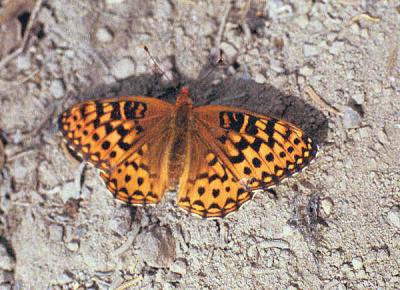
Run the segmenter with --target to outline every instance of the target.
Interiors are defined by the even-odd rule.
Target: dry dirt
[[[112,0],[90,1],[51,0],[44,1],[32,27],[25,51],[0,68],[0,141],[4,146],[0,153],[0,289],[117,289],[200,289],[400,289],[400,167],[399,163],[400,135],[400,68],[398,57],[400,34],[400,5],[398,1],[347,0],[337,1],[221,1],[173,0],[168,1]],[[276,198],[266,193],[258,195],[235,214],[220,220],[200,220],[183,213],[174,206],[175,193],[168,193],[162,203],[152,208],[129,208],[115,201],[105,188],[95,169],[75,161],[63,148],[56,121],[58,113],[79,100],[118,95],[146,94],[173,101],[177,84],[190,84],[195,104],[216,103],[237,106],[287,119],[302,127],[319,142],[320,155],[307,170],[275,188]],[[224,53],[224,64],[205,77],[220,47]],[[320,106],[303,91],[308,84],[328,103]],[[169,78],[162,78],[143,48],[146,44]],[[5,42],[8,27],[3,17],[1,41]],[[24,17],[7,19],[24,25]],[[329,113],[329,106],[336,108],[338,113]],[[9,36],[7,46],[17,40]]]

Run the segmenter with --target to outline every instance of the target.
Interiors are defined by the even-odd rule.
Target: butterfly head
[[[190,97],[189,88],[186,86],[185,86],[181,88],[178,97],[177,95],[176,104],[178,106],[188,105],[191,106],[193,103]]]

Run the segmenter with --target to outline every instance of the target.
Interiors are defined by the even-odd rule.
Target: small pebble
[[[321,207],[323,211],[327,218],[328,217],[331,215],[333,206],[333,202],[331,198],[327,197],[321,200]]]
[[[255,82],[259,84],[263,84],[267,81],[264,75],[260,73],[256,73],[254,76],[254,78],[253,78]]]
[[[126,57],[113,64],[111,70],[111,74],[116,78],[120,80],[125,79],[135,74],[135,64],[131,58],[130,57]]]
[[[341,271],[345,273],[351,272],[352,270],[349,264],[347,263],[343,264],[341,267]]]
[[[31,62],[29,57],[25,55],[20,55],[20,56],[16,58],[16,66],[18,70],[28,70],[31,66]]]
[[[393,206],[389,211],[387,215],[389,222],[394,226],[398,228],[400,228],[400,208],[397,206]]]
[[[370,137],[371,135],[371,128],[367,127],[363,127],[359,129],[359,132],[360,138],[365,139]]]
[[[13,270],[14,263],[13,259],[8,253],[6,247],[2,244],[0,242],[0,269],[4,270],[9,271]]]
[[[96,35],[97,40],[104,43],[111,42],[113,38],[113,37],[112,33],[106,28],[102,27],[97,30]]]
[[[301,28],[303,29],[306,28],[309,22],[309,20],[308,16],[304,14],[305,15],[300,15],[299,17],[295,18],[294,22]]]
[[[55,224],[51,224],[53,225],[50,225],[48,231],[49,229],[49,239],[52,241],[61,241],[63,238],[63,227],[59,225]]]
[[[272,70],[279,74],[284,72],[285,71],[280,62],[275,60],[271,60],[271,62],[270,66],[271,70]]]
[[[377,133],[377,137],[379,142],[383,144],[390,144],[390,143],[387,136],[383,130],[379,130]]]
[[[359,105],[362,105],[365,101],[365,97],[363,93],[355,93],[356,94],[352,95],[352,98],[355,103]]]
[[[294,233],[294,232],[293,228],[289,225],[285,225],[284,227],[283,225],[282,231],[282,235],[286,237],[289,236],[293,235]]]
[[[313,75],[314,69],[311,67],[307,65],[300,68],[299,73],[301,75],[306,76],[304,77],[308,77],[312,75]]]
[[[353,258],[352,261],[352,265],[355,270],[359,270],[363,268],[363,262],[361,258],[359,257],[355,257],[357,258]]]
[[[177,273],[183,276],[184,275],[186,274],[187,269],[187,265],[184,259],[179,259],[173,263],[170,267],[170,270],[175,273]]]
[[[107,0],[105,1],[106,5],[114,5],[123,3],[125,0]]]
[[[330,53],[334,55],[337,55],[344,50],[345,46],[344,42],[342,41],[335,41],[331,46],[329,50]]]
[[[361,117],[358,112],[354,111],[352,108],[348,107],[346,107],[343,111],[343,124],[346,129],[357,128],[360,126],[361,121]]]
[[[224,52],[225,57],[228,62],[229,63],[233,63],[236,58],[238,52],[237,51],[231,44],[224,42],[223,41],[220,45],[221,50]]]
[[[63,81],[59,79],[55,79],[57,80],[53,80],[50,85],[49,90],[52,96],[53,96],[57,99],[58,99],[64,96],[65,92],[65,87]]]
[[[76,252],[79,248],[79,243],[75,241],[71,242],[70,242],[66,244],[67,249],[68,249],[73,252]]]
[[[320,54],[320,48],[318,46],[307,44],[306,43],[303,47],[303,52],[305,57],[312,57]]]
[[[68,201],[68,200],[72,198],[75,199],[79,199],[80,195],[80,191],[76,186],[75,182],[68,182],[63,185],[63,186],[60,193],[62,199],[64,203]]]
[[[267,240],[260,243],[259,244],[258,246],[263,249],[268,248],[288,249],[290,248],[290,246],[288,242],[284,240],[276,239],[274,240]]]
[[[388,138],[393,144],[396,142],[400,143],[400,123],[395,124],[391,123],[384,125],[384,130]]]

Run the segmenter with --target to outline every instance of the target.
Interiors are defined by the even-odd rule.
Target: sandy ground
[[[400,90],[398,53],[400,36],[400,7],[398,1],[252,1],[205,1],[188,0],[154,1],[124,0],[80,1],[54,0],[43,3],[33,27],[26,50],[0,69],[0,140],[5,149],[0,151],[0,289],[114,289],[122,285],[122,289],[400,289],[400,167],[399,163],[400,125]],[[235,214],[220,220],[200,220],[187,215],[174,206],[175,193],[169,193],[157,207],[132,209],[116,202],[104,187],[95,169],[75,161],[62,147],[56,124],[57,115],[68,106],[80,100],[117,95],[138,94],[159,96],[174,102],[174,87],[179,83],[190,84],[196,104],[215,103],[238,106],[287,119],[302,127],[316,139],[320,146],[320,155],[306,171],[275,188],[276,199],[269,194],[260,194]],[[203,75],[219,48],[224,52],[225,64],[205,78],[198,77]],[[141,44],[146,44],[172,81],[163,81]],[[308,84],[338,113],[329,112],[329,105],[320,106],[303,91]]]

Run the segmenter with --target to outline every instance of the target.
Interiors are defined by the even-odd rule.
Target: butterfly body
[[[98,168],[108,188],[119,200],[132,205],[158,204],[167,189],[178,189],[177,205],[189,212],[206,218],[221,217],[235,211],[253,196],[253,191],[257,189],[267,189],[304,168],[317,154],[317,145],[296,126],[285,121],[275,119],[237,108],[211,105],[195,107],[189,95],[189,90],[184,86],[178,95],[175,105],[154,98],[137,96],[121,97],[84,102],[73,106],[60,115],[59,126],[69,147]]]

